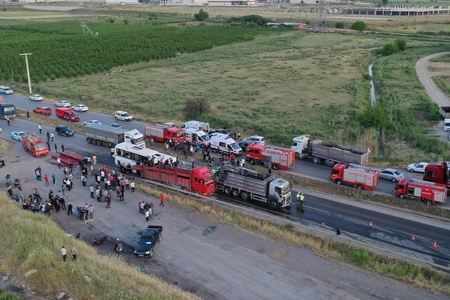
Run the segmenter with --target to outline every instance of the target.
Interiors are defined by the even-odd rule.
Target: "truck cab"
[[[125,132],[124,137],[124,142],[127,142],[140,147],[145,147],[145,142],[144,135],[141,133],[136,129],[132,130]]]
[[[277,178],[275,179],[269,183],[268,191],[268,195],[269,195],[273,198],[271,199],[276,199],[277,204],[278,202],[278,207],[285,207],[290,205],[291,201],[291,193],[292,195],[291,188],[291,183],[290,183],[286,180],[279,178]]]
[[[302,158],[304,153],[307,153],[309,146],[310,135],[303,135],[293,138],[291,145],[291,150],[295,151],[298,158]]]
[[[443,162],[437,162],[429,163],[425,168],[423,179],[425,181],[438,183],[446,185],[448,189],[450,189],[450,185],[449,166],[447,162],[441,161]]]

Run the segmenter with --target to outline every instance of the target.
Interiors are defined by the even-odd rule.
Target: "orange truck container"
[[[175,143],[180,142],[185,140],[185,134],[184,129],[162,124],[147,124],[144,131],[146,139],[153,139],[157,142],[165,142],[171,140]]]
[[[55,111],[56,116],[59,118],[72,122],[79,122],[80,119],[77,113],[74,112],[72,108],[56,108]]]
[[[29,152],[31,154],[35,157],[44,156],[48,154],[49,152],[48,145],[47,147],[47,142],[40,136],[34,133],[30,134],[29,132],[28,134],[22,137],[22,143],[25,151]]]
[[[420,200],[424,202],[429,205],[438,203],[439,204],[443,204],[446,202],[447,194],[447,189],[445,184],[443,184],[425,181],[413,179],[414,180],[406,180],[404,179],[397,183],[393,191],[394,195],[403,199],[409,199]]]
[[[250,144],[247,148],[245,156],[246,160],[250,162],[250,164],[263,164],[270,163],[272,169],[277,170],[279,169],[284,170],[289,168],[296,163],[295,155],[295,151],[292,150],[274,146],[268,146],[257,144]]]
[[[343,184],[356,187],[361,190],[374,190],[377,185],[379,181],[379,171],[364,167],[360,166],[356,166],[345,164],[336,164],[333,168],[329,177],[331,181],[337,184]]]

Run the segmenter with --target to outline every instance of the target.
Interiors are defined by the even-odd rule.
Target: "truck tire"
[[[86,137],[86,140],[88,144],[92,144],[92,139],[88,137],[87,139]]]
[[[432,201],[430,200],[426,200],[426,202],[424,202],[428,205],[431,205],[432,203]]]
[[[298,153],[297,151],[296,156],[298,159],[302,159],[301,153]]]
[[[274,170],[278,170],[279,169],[279,165],[277,164],[273,164],[272,167]]]
[[[238,197],[239,195],[239,190],[235,189],[233,189],[232,192],[232,196],[234,197]]]
[[[278,204],[276,200],[275,199],[271,199],[273,200],[270,200],[269,204],[272,209],[276,209],[278,208]]]
[[[341,180],[337,179],[339,180],[337,180],[334,182],[338,185],[341,185],[342,184]]]
[[[317,157],[314,157],[313,159],[313,163],[317,164],[321,164],[321,159]]]
[[[363,186],[360,184],[358,184],[357,187],[358,190],[364,190]]]
[[[404,194],[402,194],[398,196],[402,199],[405,199],[406,197],[406,195]]]
[[[255,163],[256,163],[254,159],[250,159],[249,161],[251,165],[255,165]]]
[[[242,200],[247,201],[249,198],[249,194],[247,192],[243,191],[240,196],[241,196]]]
[[[223,190],[226,195],[230,195],[231,191],[231,188],[227,186],[225,186]]]

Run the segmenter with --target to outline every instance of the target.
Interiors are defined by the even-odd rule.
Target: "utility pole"
[[[29,90],[29,94],[31,95],[32,93],[31,82],[29,68],[28,60],[28,56],[34,54],[32,53],[22,53],[24,54],[20,54],[18,55],[25,56],[26,66],[28,82]]]

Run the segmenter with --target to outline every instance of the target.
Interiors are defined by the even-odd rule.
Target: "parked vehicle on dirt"
[[[87,143],[102,146],[113,147],[120,143],[127,142],[134,145],[141,147],[145,147],[144,136],[136,129],[129,131],[124,129],[112,127],[107,125],[99,124],[91,124],[84,126],[84,128]]]
[[[276,178],[270,174],[262,173],[249,169],[239,167],[235,167],[230,164],[223,164],[215,174],[217,189],[227,195],[230,195],[236,198],[240,197],[244,201],[253,200],[265,203],[274,209],[276,209],[289,206],[291,202],[291,185],[287,180],[280,178]]]
[[[77,113],[74,112],[72,108],[59,108],[59,107],[55,109],[55,113],[58,118],[72,122],[79,122],[80,118]]]
[[[136,245],[133,253],[140,257],[150,257],[150,258],[154,256],[154,251],[157,243],[161,242],[162,238],[163,226],[149,225],[143,232],[140,237],[137,241],[137,245]]]
[[[28,152],[34,156],[35,157],[43,156],[48,155],[49,151],[46,140],[44,140],[41,136],[34,133],[28,133],[22,137],[22,143],[24,150]]]
[[[447,194],[447,187],[443,184],[413,179],[411,180],[403,180],[397,183],[394,190],[394,195],[401,198],[405,199],[409,199],[420,200],[424,202],[429,205],[434,204],[443,204],[446,202]]]
[[[374,190],[379,182],[379,171],[369,168],[361,166],[354,166],[346,164],[336,164],[333,168],[329,177],[331,181],[339,185],[343,184],[355,187],[361,190]]]
[[[360,165],[368,165],[370,152],[339,145],[335,143],[318,140],[310,141],[310,135],[300,135],[302,136],[295,137],[292,142],[291,149],[297,153],[297,157],[301,159],[306,158],[311,158],[315,164],[319,164],[323,163],[331,165],[338,163],[348,163]]]
[[[289,168],[296,163],[295,152],[292,150],[274,146],[267,146],[260,144],[252,144],[247,147],[245,158],[251,164],[260,164],[265,165],[270,164],[271,169],[277,170],[279,169],[284,170]]]

